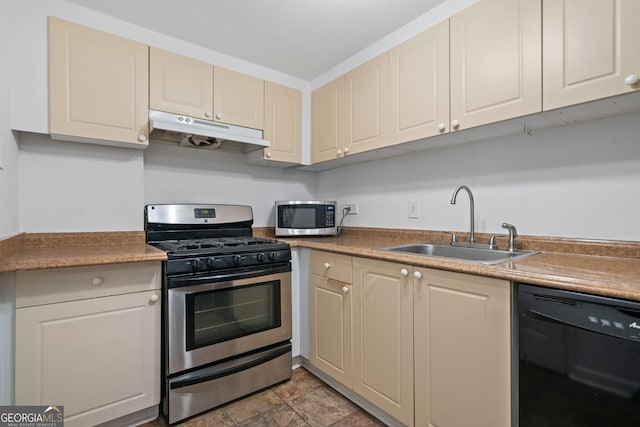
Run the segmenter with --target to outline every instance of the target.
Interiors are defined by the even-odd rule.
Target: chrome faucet
[[[508,230],[509,234],[509,246],[508,248],[509,252],[515,252],[516,250],[515,243],[515,239],[518,235],[516,228],[514,225],[506,223],[502,223],[502,228]]]
[[[456,204],[456,198],[459,191],[463,189],[467,192],[470,200],[470,243],[473,244],[475,243],[474,220],[474,200],[473,195],[469,187],[463,185],[456,188],[454,192],[450,204]]]

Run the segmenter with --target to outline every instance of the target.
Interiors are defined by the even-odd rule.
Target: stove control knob
[[[257,261],[260,262],[264,262],[265,260],[265,254],[263,253],[258,253],[257,256]]]
[[[218,268],[222,267],[222,261],[221,259],[213,258],[209,258],[208,260],[207,258],[206,264],[207,268],[212,269]]]
[[[232,261],[234,265],[240,265],[242,262],[242,257],[239,255],[235,255],[234,257],[233,255]]]
[[[191,261],[191,266],[194,271],[195,271],[199,270],[202,266],[202,262],[201,260],[196,258]]]
[[[272,252],[268,253],[268,258],[270,261],[274,261],[276,258],[276,254],[275,252]]]

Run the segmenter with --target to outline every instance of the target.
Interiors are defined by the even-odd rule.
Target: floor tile
[[[358,410],[358,411],[338,421],[331,425],[331,427],[384,427],[385,424],[376,419],[364,411]]]
[[[293,371],[293,374],[291,380],[274,387],[273,390],[275,394],[285,401],[294,399],[314,389],[324,385],[321,381],[311,374],[304,368],[298,368]]]
[[[323,386],[287,402],[292,409],[302,416],[304,420],[313,426],[324,427],[329,426],[355,412],[358,408],[330,388]]]
[[[179,424],[180,427],[231,427],[235,425],[234,422],[224,410],[220,409],[211,411],[189,420],[184,423]]]
[[[256,416],[236,425],[238,427],[309,427],[309,424],[306,422],[295,412],[291,408],[285,404],[282,405],[265,413]]]
[[[251,396],[233,403],[223,408],[224,411],[234,423],[239,423],[255,416],[271,410],[283,404],[283,401],[270,389]]]

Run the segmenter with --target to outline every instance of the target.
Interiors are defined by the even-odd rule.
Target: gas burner
[[[240,236],[238,237],[227,237],[199,239],[170,240],[156,243],[161,249],[172,252],[200,251],[226,249],[231,250],[235,248],[252,247],[256,246],[271,245],[280,243],[276,240],[265,238],[259,238],[248,236]]]

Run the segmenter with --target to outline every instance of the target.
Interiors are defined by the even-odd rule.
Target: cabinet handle
[[[145,142],[147,140],[146,136],[141,134],[142,135],[139,135],[137,139],[138,139],[139,142]]]
[[[154,303],[158,301],[159,298],[158,295],[155,294],[150,297],[150,302]]]
[[[211,118],[212,115],[211,112],[208,111],[204,113],[204,116],[207,118]]]
[[[217,113],[215,117],[215,118],[219,120],[220,118],[221,120],[223,116],[222,113]]]
[[[422,276],[421,272],[417,271],[415,272],[414,273],[414,278],[420,280]]]
[[[332,266],[327,262],[324,263],[324,268],[327,269],[328,269]]]
[[[459,125],[459,121],[457,120],[453,120],[451,123],[452,128],[454,129],[458,129]]]
[[[446,125],[443,123],[439,123],[438,125],[438,129],[440,132],[444,132],[446,129]]]
[[[267,152],[266,156],[269,160],[272,156],[271,152]]]
[[[631,74],[625,78],[625,84],[632,86],[636,84],[640,80],[640,76],[637,74]]]
[[[407,277],[409,273],[408,270],[403,268],[400,272],[403,277]]]
[[[92,280],[92,285],[97,286],[101,285],[103,283],[103,279],[99,277],[97,277]]]
[[[348,293],[349,289],[347,286],[343,286],[342,289],[343,294],[344,294]]]
[[[339,156],[343,153],[342,152],[341,150],[337,150],[337,156]]]
[[[349,151],[349,148],[347,147],[344,148],[344,152],[346,155]]]

